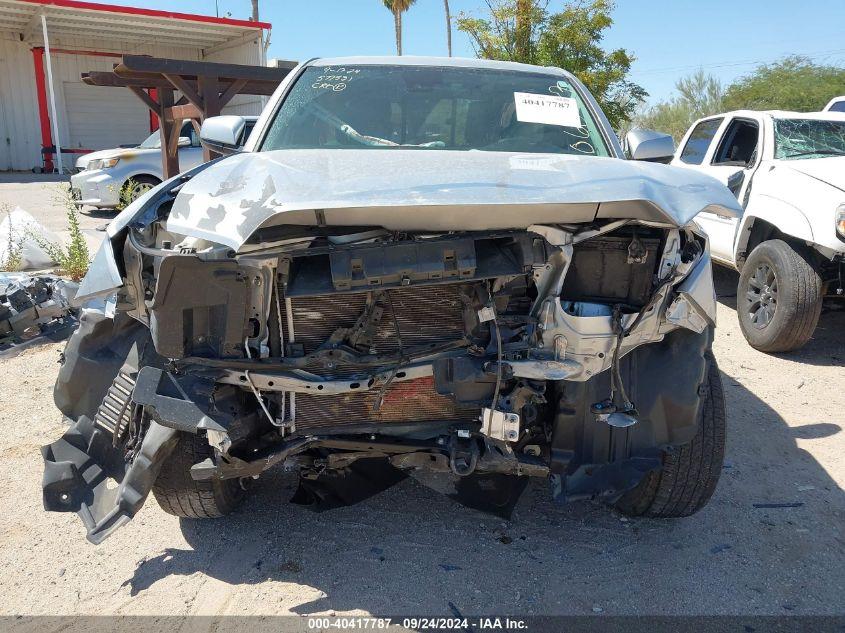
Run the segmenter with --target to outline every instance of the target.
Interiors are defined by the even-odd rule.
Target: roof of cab
[[[817,120],[845,120],[845,113],[825,111],[819,112],[802,112],[779,110],[734,110],[703,117],[698,120],[703,120],[728,117],[743,117],[766,116],[774,118],[795,118]]]
[[[432,66],[466,68],[481,68],[527,72],[561,76],[568,78],[572,77],[571,73],[557,67],[532,65],[515,62],[472,58],[424,56],[351,56],[347,57],[317,58],[309,61],[306,65],[311,66],[343,66],[366,65],[419,66]]]

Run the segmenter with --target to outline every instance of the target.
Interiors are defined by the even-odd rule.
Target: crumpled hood
[[[619,159],[550,154],[524,154],[503,152],[381,149],[377,150],[285,150],[234,155],[200,172],[183,186],[174,202],[166,225],[170,232],[211,240],[238,250],[257,228],[282,224],[344,226],[378,225],[391,230],[418,231],[485,230],[524,228],[532,224],[590,222],[597,218],[632,218],[684,225],[704,210],[740,215],[740,208],[734,196],[717,180],[692,170]]]
[[[809,159],[782,161],[783,166],[788,167],[798,172],[809,176],[836,188],[841,190],[845,190],[845,156],[829,156],[831,157]]]

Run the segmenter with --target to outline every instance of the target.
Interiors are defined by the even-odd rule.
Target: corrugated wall
[[[36,165],[40,165],[40,132],[32,55],[29,47],[13,39],[11,34],[0,33],[0,169],[29,169]]]
[[[0,32],[0,169],[28,170],[42,165],[40,128],[33,60],[30,45],[19,41],[15,34]],[[81,73],[93,70],[109,71],[116,58],[60,54],[53,54],[53,76],[60,129],[60,140],[68,139],[67,118],[63,101],[63,82],[80,82]],[[118,47],[99,40],[76,38],[51,38],[51,48],[150,55],[179,59],[202,60],[201,51],[197,49],[154,45]],[[255,42],[241,43],[208,56],[203,60],[254,65],[261,65],[263,57],[257,38]],[[225,111],[234,114],[259,114],[262,106],[261,97],[237,96]],[[65,166],[71,165],[74,157],[66,157]]]
[[[229,63],[260,66],[265,64],[260,40],[257,36],[254,41],[237,44],[203,57],[203,61]],[[223,113],[241,115],[259,115],[265,102],[260,96],[248,95],[238,95],[223,109]]]

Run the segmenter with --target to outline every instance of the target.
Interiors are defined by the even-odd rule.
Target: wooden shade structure
[[[223,107],[237,94],[271,95],[295,64],[290,63],[288,67],[266,67],[160,58],[125,54],[111,72],[91,72],[82,74],[82,81],[88,85],[123,87],[131,91],[159,117],[163,173],[166,180],[179,173],[178,145],[179,131],[184,120],[191,120],[197,130],[206,118],[219,115]],[[206,150],[204,154],[205,161],[216,157]],[[178,101],[174,98],[177,91],[182,95]]]

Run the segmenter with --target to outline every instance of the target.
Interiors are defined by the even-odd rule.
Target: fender
[[[812,227],[810,221],[800,209],[777,198],[764,194],[752,192],[748,205],[742,217],[736,236],[734,248],[734,259],[739,269],[747,254],[746,249],[754,224],[756,220],[763,220],[775,227],[782,233],[810,243],[814,242]]]

